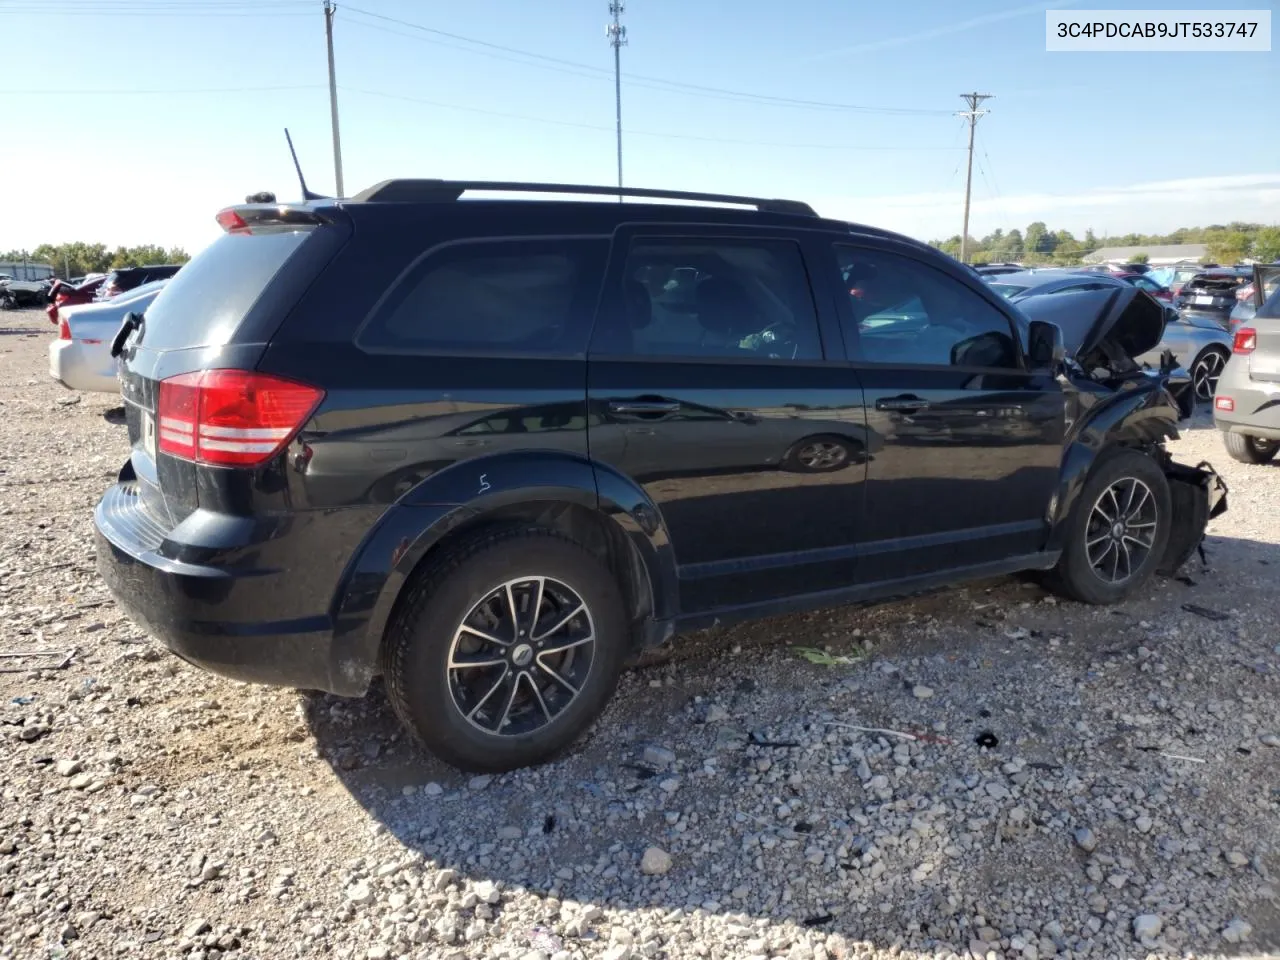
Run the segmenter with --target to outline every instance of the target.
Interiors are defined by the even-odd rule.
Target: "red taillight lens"
[[[249,225],[234,209],[228,208],[219,212],[216,216],[216,220],[223,229],[229,232],[239,230],[244,230]]]
[[[1234,402],[1233,398],[1224,396],[1216,396],[1214,404],[1216,409],[1228,412],[1234,412]]]
[[[1233,353],[1246,354],[1252,352],[1256,346],[1256,329],[1248,327],[1242,327],[1236,331],[1233,340]]]
[[[69,323],[66,318],[62,318],[59,322],[59,339],[68,341],[72,339],[71,333],[69,327]]]
[[[226,466],[253,466],[262,464],[278,454],[303,425],[324,397],[323,390],[289,380],[242,370],[209,370],[176,376],[160,382],[157,429],[159,451],[201,463]]]

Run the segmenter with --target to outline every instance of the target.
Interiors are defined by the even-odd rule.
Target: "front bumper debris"
[[[1203,461],[1192,467],[1167,459],[1162,466],[1170,487],[1173,524],[1159,571],[1162,575],[1173,576],[1198,549],[1203,557],[1202,545],[1208,521],[1221,515],[1227,510],[1228,486],[1210,464]]]

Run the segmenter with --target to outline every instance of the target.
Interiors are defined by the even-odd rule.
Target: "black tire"
[[[1161,564],[1167,546],[1172,519],[1171,498],[1167,480],[1160,468],[1149,456],[1133,450],[1119,449],[1104,455],[1093,468],[1066,523],[1063,554],[1045,579],[1046,586],[1063,596],[1085,603],[1101,605],[1119,603],[1142,587]],[[1114,543],[1098,542],[1100,515],[1093,512],[1107,491],[1118,488],[1122,497],[1127,482],[1135,481],[1149,492],[1152,505],[1151,513],[1141,506],[1141,516],[1134,520],[1133,536],[1147,538],[1137,527],[1152,517],[1155,527],[1140,561],[1134,561],[1138,544],[1130,548],[1128,528]],[[1119,580],[1108,579],[1110,572],[1105,566],[1112,554],[1102,554],[1103,570],[1094,569],[1101,550],[1115,549],[1117,575],[1124,570],[1118,565],[1121,557],[1130,557],[1129,575]],[[1117,517],[1125,513],[1127,507],[1120,503]],[[1091,540],[1094,553],[1090,555]]]
[[[1193,360],[1189,371],[1193,381],[1193,392],[1198,403],[1211,403],[1215,392],[1218,378],[1221,374],[1230,356],[1229,351],[1220,346],[1212,345],[1203,349]]]
[[[820,435],[805,438],[794,445],[784,458],[782,464],[783,468],[791,472],[810,473],[834,472],[847,467],[855,462],[855,451],[849,441],[833,435]]]
[[[607,568],[581,545],[555,531],[540,527],[506,526],[482,532],[452,547],[417,573],[383,643],[382,664],[388,698],[402,722],[431,752],[460,769],[478,772],[500,772],[547,761],[574,742],[595,720],[613,693],[627,653],[628,627],[624,603],[618,584]],[[515,639],[504,648],[492,644],[480,659],[495,656],[506,664],[464,672],[449,666],[456,637],[483,602],[500,603],[504,583],[543,577],[550,583],[574,593],[588,611],[585,620],[594,639],[585,673],[572,696],[542,673],[542,653],[530,652],[521,665],[515,657],[518,646],[532,652],[532,645]],[[463,679],[485,685],[498,676],[508,679],[515,691],[493,729],[479,728],[512,687],[500,689],[494,708],[484,707],[485,698],[477,698],[472,721],[457,700],[468,693]],[[529,732],[499,733],[515,700],[523,691],[522,715],[536,723],[539,706],[546,722]],[[557,698],[570,697],[553,716],[547,705]],[[536,675],[547,685],[535,695],[529,679]],[[529,632],[531,642],[540,619],[535,612]],[[543,593],[527,606],[540,610]]]
[[[1233,459],[1243,463],[1258,465],[1266,464],[1273,460],[1280,451],[1280,442],[1247,436],[1236,432],[1224,432],[1223,437],[1226,450]]]

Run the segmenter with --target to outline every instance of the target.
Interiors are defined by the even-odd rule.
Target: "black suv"
[[[1063,594],[1088,602],[1113,603],[1190,555],[1225,499],[1213,471],[1175,465],[1161,446],[1184,414],[1189,380],[1178,371],[1144,372],[1130,358],[1160,340],[1163,311],[1132,286],[1010,305],[954,259],[901,235],[821,218],[800,202],[632,190],[623,204],[609,188],[388,180],[350,199],[240,205],[218,214],[226,233],[175,277],[142,317],[128,316],[117,338],[132,455],[95,511],[100,570],[120,602],[182,658],[229,677],[361,696],[380,672],[398,715],[432,750],[459,767],[495,771],[544,760],[574,740],[603,708],[628,657],[684,631],[768,614],[894,596],[972,578],[1036,569]]]

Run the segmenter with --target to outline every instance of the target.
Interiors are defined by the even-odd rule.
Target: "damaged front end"
[[[1221,515],[1227,508],[1227,485],[1209,463],[1203,461],[1193,467],[1177,462],[1161,447],[1161,466],[1169,484],[1173,521],[1163,559],[1156,571],[1162,575],[1173,576],[1198,550],[1204,560],[1202,545],[1208,521]]]
[[[1065,394],[1068,427],[1061,498],[1055,498],[1058,521],[1065,517],[1100,452],[1118,446],[1142,451],[1156,461],[1169,483],[1173,522],[1158,572],[1171,577],[1201,548],[1208,522],[1227,510],[1227,486],[1210,464],[1202,462],[1193,467],[1175,461],[1164,444],[1179,437],[1177,423],[1193,416],[1196,404],[1193,380],[1168,350],[1163,352],[1159,371],[1143,367],[1135,358],[1155,349],[1164,335],[1165,309],[1148,295],[1132,287],[1113,287],[1064,297],[1049,295],[1029,298],[1018,304],[1029,317],[1055,324],[1063,333],[1064,365],[1058,377]]]

